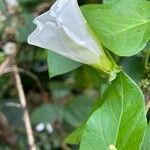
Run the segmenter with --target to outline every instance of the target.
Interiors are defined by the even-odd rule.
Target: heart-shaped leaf
[[[142,0],[121,0],[116,3],[105,4],[101,5],[88,5],[81,7],[81,9],[88,23],[95,33],[102,44],[114,53],[120,56],[130,56],[136,54],[142,50],[146,45],[150,38],[150,1]]]
[[[108,88],[104,94],[103,98],[104,102],[101,107],[94,112],[89,119],[86,124],[86,127],[84,131],[82,136],[80,150],[107,150],[112,148],[120,150],[139,150],[140,148],[146,127],[146,121],[144,105],[144,99],[143,95],[141,91],[138,87],[128,76],[121,72]]]

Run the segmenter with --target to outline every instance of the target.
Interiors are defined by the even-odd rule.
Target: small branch
[[[4,62],[0,64],[0,75],[3,71],[7,66],[10,62],[11,57],[8,57]]]
[[[21,106],[23,109],[23,119],[25,126],[27,134],[28,141],[30,148],[30,150],[36,150],[36,147],[34,138],[32,129],[30,120],[29,115],[29,113],[27,107],[25,96],[23,88],[21,81],[21,80],[17,66],[15,66],[14,72],[14,76],[17,89],[19,96]]]
[[[40,81],[38,77],[31,72],[23,69],[22,68],[18,68],[18,72],[21,73],[22,73],[34,80],[37,84],[38,88],[42,91],[40,92],[43,92],[42,86]],[[11,66],[9,67],[4,68],[6,69],[2,69],[4,70],[0,72],[0,76],[4,74],[14,72],[15,68],[15,66]]]
[[[149,60],[150,54],[150,49],[148,49],[145,55],[145,66],[144,64],[146,70],[148,67]]]

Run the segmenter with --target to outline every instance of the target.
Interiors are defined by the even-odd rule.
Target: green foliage
[[[0,110],[0,112],[3,112],[7,118],[9,122],[12,126],[19,127],[23,127],[23,123],[22,118],[23,113],[21,109],[20,108],[8,106],[6,105],[7,106],[2,106]],[[13,103],[15,107],[15,104],[17,107],[17,103]],[[15,121],[14,119],[15,117]]]
[[[144,75],[144,65],[143,58],[141,56],[137,56],[135,57],[131,57],[123,58],[120,63],[124,71],[137,83],[139,83],[142,79]]]
[[[115,3],[103,5],[87,5],[82,7],[81,9],[88,23],[95,33],[100,41],[105,46],[114,53],[120,56],[130,56],[136,54],[142,50],[146,45],[148,41],[150,38],[150,6],[150,2],[145,0],[131,0],[129,1],[125,0],[121,0],[117,3]]]
[[[88,117],[90,113],[92,108],[91,106],[93,106],[93,100],[88,97],[84,95],[82,96],[76,97],[72,99],[68,106],[66,107],[65,111],[65,115],[64,117],[66,118],[64,118],[66,122],[70,124],[70,125],[74,127],[78,127],[84,120],[85,122],[85,118],[89,118]],[[77,110],[78,107],[78,112]]]
[[[62,119],[63,110],[62,107],[58,106],[59,105],[47,104],[43,104],[43,105],[36,109],[35,109],[31,115],[31,119],[33,124],[36,124],[41,123],[41,122],[46,124],[47,123],[55,123],[53,122],[58,120],[61,121]]]
[[[21,42],[27,42],[27,38],[30,33],[34,30],[35,26],[32,22],[33,20],[33,16],[29,13],[25,12],[21,14],[19,23],[18,27],[19,25],[18,29],[19,33],[18,35],[18,39],[17,40]]]
[[[102,74],[94,68],[71,60],[49,50],[48,51],[35,47],[27,45],[27,36],[34,30],[35,26],[32,22],[34,17],[46,11],[52,3],[52,1],[44,0],[18,0],[17,13],[8,14],[4,1],[0,1],[0,18],[2,13],[2,22],[0,22],[0,64],[9,56],[3,50],[3,45],[8,42],[17,42],[18,50],[16,62],[19,68],[20,74],[30,113],[31,121],[37,148],[39,150],[46,150],[64,149],[68,146],[70,149],[75,150],[79,149],[79,144],[81,150],[112,150],[113,145],[118,150],[149,150],[150,142],[150,127],[149,122],[146,130],[146,118],[144,102],[144,98],[149,100],[149,89],[150,67],[150,53],[148,41],[150,37],[150,0],[103,0],[104,4],[95,4],[102,2],[101,0],[78,0],[79,4],[96,3],[91,5],[82,6],[81,9],[89,25],[94,32],[98,39],[107,49],[104,48],[106,53],[110,50],[113,57],[125,73],[119,73],[114,81],[108,83],[107,78],[103,78]],[[7,66],[5,72],[10,71],[10,73],[0,75],[0,130],[0,149],[6,150],[13,149],[28,149],[28,141],[22,118],[23,114],[19,102],[18,93],[16,89],[12,71],[12,64]],[[132,79],[137,83],[142,83],[142,88],[144,96],[141,91]],[[45,124],[42,131],[37,131],[37,125]],[[118,57],[121,56],[128,56],[136,54],[142,50],[144,50],[136,56],[128,57]],[[51,125],[52,131],[48,131],[48,125]],[[49,79],[48,72],[50,76],[55,78]],[[73,145],[65,145],[64,142],[68,143]],[[15,136],[18,139],[15,144]],[[73,131],[69,136],[66,135]],[[144,137],[145,128],[146,132]],[[143,80],[148,82],[142,82]],[[1,116],[2,112],[4,116]]]
[[[67,137],[66,136],[65,142],[69,144],[79,144],[80,143],[83,132],[86,126],[86,124],[84,123],[72,133]]]
[[[5,6],[4,2],[2,1],[0,1],[0,11],[4,10]]]
[[[83,65],[83,66],[76,70],[75,75],[76,84],[81,86],[84,87],[95,87],[99,88],[104,79],[100,78],[100,73],[98,72],[93,68],[89,66],[85,65]]]
[[[146,122],[145,113],[143,108],[144,104],[144,98],[141,91],[129,77],[122,73],[120,73],[117,78],[109,87],[106,91],[103,97],[104,101],[103,105],[92,114],[88,120],[81,140],[81,145],[80,149],[83,150],[88,149],[86,150],[100,149],[107,150],[112,143],[113,146],[114,144],[117,149],[122,150],[128,149],[129,150],[135,150],[140,149],[140,147],[145,130],[146,126]]]
[[[70,59],[64,57],[54,52],[50,51],[48,53],[48,61],[49,73],[50,77],[52,77],[62,74],[69,72],[81,66],[83,64],[81,64]]]
[[[147,127],[146,132],[142,145],[141,150],[149,150],[150,142],[150,124],[148,124]]]
[[[103,0],[103,3],[111,3],[118,2],[120,0]]]
[[[56,81],[58,82],[54,81],[49,83],[49,87],[48,87],[52,94],[52,98],[56,100],[56,101],[59,100],[59,101],[65,97],[69,95],[72,88],[73,87],[67,84],[61,84],[63,83]]]
[[[79,144],[81,140],[82,134],[83,136],[83,131],[85,130],[86,124],[88,118],[85,119],[87,120],[83,123],[75,130],[69,135],[65,138],[65,142],[69,144]],[[104,101],[103,100],[99,100],[99,97],[97,101],[96,100],[92,107],[91,112],[90,110],[89,116],[91,116],[93,112],[94,112],[100,107],[101,107]],[[103,95],[103,90],[101,90],[102,94],[100,95]]]

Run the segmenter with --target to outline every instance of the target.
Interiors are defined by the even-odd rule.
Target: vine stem
[[[148,49],[145,56],[145,68],[147,69],[148,68],[148,64],[150,55],[150,49]]]
[[[36,147],[34,138],[31,124],[29,114],[27,107],[25,95],[21,81],[20,75],[19,72],[17,65],[15,65],[14,72],[13,71],[14,75],[15,81],[18,93],[21,106],[23,109],[23,119],[27,135],[29,147],[30,147],[30,150],[36,150]]]
[[[146,105],[146,114],[147,114],[150,108],[150,100],[149,100]]]

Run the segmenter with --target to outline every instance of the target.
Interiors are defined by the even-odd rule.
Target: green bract
[[[150,38],[150,1],[142,0],[121,0],[115,3],[99,5],[87,5],[82,7],[82,11],[91,28],[93,29],[104,46],[105,46],[114,53],[120,56],[130,56],[136,54],[142,50],[146,45],[148,41]]]

